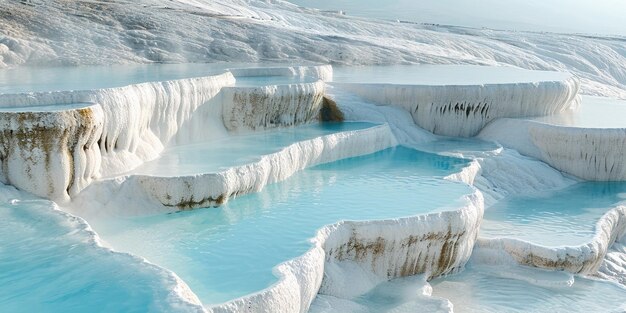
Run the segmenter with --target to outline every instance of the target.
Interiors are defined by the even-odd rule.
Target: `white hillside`
[[[580,77],[584,94],[626,97],[626,43],[618,38],[608,38],[563,34],[499,31],[451,27],[443,27],[360,19],[303,8],[281,1],[172,1],[164,2],[147,0],[119,2],[99,2],[33,1],[5,1],[0,9],[0,67],[33,65],[105,64],[139,62],[197,62],[220,61],[254,62],[259,61],[308,61],[339,64],[385,64],[398,63],[511,65],[529,69],[567,70]]]

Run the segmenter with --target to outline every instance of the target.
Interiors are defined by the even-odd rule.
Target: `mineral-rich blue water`
[[[210,173],[240,165],[248,164],[259,160],[262,156],[276,152],[296,142],[307,140],[339,132],[359,130],[376,126],[375,124],[358,122],[346,122],[344,123],[319,123],[296,127],[282,128],[231,136],[213,141],[169,147],[156,159],[146,163],[134,170],[132,174],[140,174],[166,176],[174,176],[191,175],[201,173]]]
[[[443,180],[442,177],[461,169],[468,161],[419,152],[408,148],[399,147],[366,156],[344,160],[304,170],[283,182],[270,185],[260,192],[239,197],[232,200],[222,207],[145,217],[92,221],[93,225],[105,240],[115,248],[145,257],[149,260],[174,271],[189,285],[205,304],[219,303],[263,289],[277,281],[271,269],[280,263],[301,255],[311,247],[309,239],[315,236],[317,229],[344,219],[361,220],[392,218],[416,215],[443,209],[461,207],[461,197],[473,191],[464,184]]]
[[[34,199],[23,193],[16,193],[12,187],[0,186],[0,312],[128,312],[171,311],[176,309],[168,302],[172,286],[164,281],[166,277],[162,270],[128,255],[115,253],[96,246],[93,236],[80,220],[54,210],[53,203],[49,201]],[[23,200],[10,200],[14,197],[18,197]]]
[[[485,210],[483,222],[481,226],[480,235],[486,237],[504,237],[515,238],[546,246],[579,245],[589,242],[595,234],[595,226],[601,216],[618,203],[626,200],[626,182],[586,182],[577,184],[562,190],[554,191],[532,196],[515,196],[500,201]]]
[[[626,305],[623,300],[626,296],[626,289],[613,283],[593,280],[580,277],[573,277],[573,284],[571,284],[572,277],[566,278],[560,283],[556,280],[552,279],[546,284],[539,282],[533,283],[528,277],[550,277],[560,273],[543,271],[535,269],[517,269],[523,276],[512,278],[507,271],[514,269],[485,266],[474,266],[470,264],[464,271],[458,274],[436,279],[430,282],[433,288],[433,296],[449,299],[454,306],[454,312],[544,312],[548,313],[561,312],[624,312]]]

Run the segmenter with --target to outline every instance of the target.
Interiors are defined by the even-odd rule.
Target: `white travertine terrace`
[[[340,132],[294,143],[274,153],[264,155],[256,162],[230,168],[224,171],[183,176],[132,175],[98,182],[100,189],[107,188],[115,191],[113,196],[105,195],[106,199],[98,199],[98,202],[105,203],[109,210],[124,209],[125,211],[116,213],[122,215],[134,214],[122,203],[137,194],[150,201],[150,208],[144,208],[143,212],[173,211],[215,206],[225,203],[231,196],[260,191],[268,184],[284,180],[303,169],[316,165],[373,153],[395,146],[397,143],[387,124],[364,129]],[[135,207],[142,207],[139,202]]]
[[[102,89],[11,94],[0,94],[0,108],[8,112],[2,114],[5,120],[2,127],[7,158],[2,160],[19,165],[5,167],[3,181],[41,196],[56,200],[68,200],[86,187],[93,178],[114,176],[132,169],[146,161],[156,158],[167,144],[177,139],[176,135],[181,131],[185,133],[185,141],[192,141],[196,138],[204,138],[208,124],[221,124],[213,127],[219,130],[228,115],[226,126],[230,129],[255,129],[308,122],[316,118],[324,91],[324,83],[320,81],[314,83],[252,88],[223,88],[236,84],[232,73],[227,71],[221,74],[203,77],[157,82],[149,82],[119,87]],[[50,145],[49,141],[36,140],[29,143],[29,148],[17,154],[12,150],[18,137],[11,138],[12,131],[18,134],[27,133],[34,125],[42,129],[73,130],[69,138],[63,140],[73,143],[89,143],[89,149],[75,149],[71,146],[68,151],[46,149],[43,144]],[[332,69],[325,65],[315,66],[262,69],[257,68],[244,71],[248,74],[257,76],[266,74],[281,75],[315,75],[321,78],[328,78]],[[84,102],[97,103],[88,109],[62,111],[67,105]],[[55,113],[22,112],[31,110],[32,106],[50,106]],[[97,123],[92,133],[86,134],[83,129],[84,123]],[[194,113],[209,111],[214,116],[199,116],[206,119],[198,121]],[[65,160],[58,166],[46,166],[46,160]],[[214,115],[224,113],[219,111],[223,106],[225,115],[216,119]],[[223,97],[231,100],[222,101]],[[14,121],[19,118],[20,124]]]
[[[512,261],[524,265],[553,270],[561,270],[584,275],[597,275],[608,278],[612,278],[617,274],[625,272],[626,267],[620,267],[620,259],[624,257],[620,251],[611,251],[612,244],[618,243],[626,237],[626,207],[622,204],[609,209],[597,222],[595,226],[595,234],[589,242],[578,246],[549,247],[513,238],[478,238],[473,253],[473,257],[489,259],[490,263],[501,263],[506,264]],[[574,181],[564,177],[555,170],[538,161],[529,159],[525,160],[520,158],[514,164],[508,160],[511,156],[504,154],[504,159],[500,156],[493,156],[477,159],[459,173],[448,177],[453,180],[459,180],[475,186],[485,195],[496,196],[491,201],[497,200],[511,192],[520,193],[531,193],[547,189],[559,189],[571,185]]]
[[[439,135],[467,137],[475,136],[490,122],[495,119],[505,117],[526,117],[550,115],[559,113],[577,104],[577,95],[580,87],[578,79],[572,76],[567,79],[559,81],[549,81],[475,85],[420,85],[398,84],[381,84],[333,83],[368,100],[383,105],[393,105],[404,109],[411,113],[413,119],[418,126]]]
[[[579,246],[547,247],[520,240],[507,238],[479,239],[476,244],[475,254],[485,254],[494,255],[493,251],[503,252],[520,264],[553,270],[562,270],[577,274],[596,275],[599,271],[607,276],[611,276],[611,268],[601,268],[612,245],[626,235],[626,207],[622,205],[609,210],[596,224],[596,232],[592,240],[585,244]]]
[[[360,222],[341,222],[322,228],[313,240],[313,247],[301,256],[277,266],[274,271],[279,278],[277,283],[257,293],[209,308],[209,312],[243,312],[251,308],[258,312],[307,312],[317,293],[337,295],[373,287],[373,281],[359,281],[364,274],[378,283],[393,278],[424,273],[431,277],[451,273],[461,268],[470,257],[477,235],[483,211],[483,200],[479,191],[466,197],[466,205],[456,210],[391,220]]]
[[[245,68],[233,68],[228,70],[236,77],[246,77],[269,76],[307,77],[318,79],[324,81],[332,81],[333,77],[333,69],[331,65],[324,65],[298,66],[282,67],[267,67]]]
[[[93,167],[85,170],[97,177],[114,175],[131,169],[146,161],[157,157],[165,145],[176,133],[182,124],[188,120],[196,109],[216,96],[222,87],[234,84],[234,78],[229,72],[212,76],[171,81],[142,83],[123,87],[80,91],[65,91],[19,94],[0,94],[0,107],[11,108],[13,112],[19,107],[27,108],[31,106],[48,105],[61,105],[82,102],[97,102],[102,126],[94,147],[94,157],[101,157],[101,162],[82,159],[82,155],[74,155],[73,164],[86,164]],[[59,188],[67,189],[60,183],[66,180],[62,177],[69,174],[48,172],[44,171],[33,172],[32,180],[39,180],[49,176],[51,181],[58,185],[48,191],[47,189],[28,190],[36,194],[54,199],[68,199],[86,186],[82,183],[68,188],[69,193],[58,193]],[[23,155],[22,159],[56,157],[41,155]],[[50,121],[70,124],[74,121],[65,120],[63,121]]]
[[[222,90],[223,120],[225,126],[229,131],[256,130],[282,126],[292,126],[304,123],[315,119],[319,113],[325,91],[325,83],[319,79],[316,83],[309,83],[252,87],[227,87]]]
[[[9,184],[39,196],[62,200],[68,199],[70,194],[76,194],[95,178],[101,161],[101,157],[98,142],[103,131],[104,115],[100,105],[92,103],[79,104],[63,106],[48,106],[30,107],[25,110],[16,110],[9,108],[0,108],[0,157],[2,164],[0,179],[1,183]]]
[[[541,160],[562,171],[586,180],[601,181],[619,181],[626,180],[626,128],[589,128],[554,125],[530,120],[514,119],[499,119],[487,126],[478,136],[483,139],[496,141],[505,146],[517,150],[521,153]]]
[[[333,77],[329,66],[309,67],[238,69],[212,76],[141,84],[106,89],[0,95],[0,154],[2,161],[2,181],[38,195],[61,201],[75,200],[73,211],[88,202],[97,202],[108,210],[134,198],[139,210],[170,211],[220,205],[231,196],[260,190],[268,184],[283,180],[306,167],[371,153],[397,145],[400,137],[402,145],[435,139],[415,128],[415,124],[437,134],[472,137],[490,123],[479,136],[505,142],[507,138],[523,153],[545,161],[559,169],[587,179],[624,179],[624,130],[598,130],[593,132],[525,121],[498,118],[554,114],[577,104],[578,81],[572,77],[563,81],[465,86],[421,86],[340,84],[344,88],[374,102],[401,107],[391,110],[369,109],[366,114],[355,105],[344,107],[351,118],[374,113],[373,119],[390,123],[367,129],[341,132],[294,143],[255,162],[214,173],[169,177],[122,174],[144,162],[158,156],[167,145],[203,139],[207,128],[226,137],[229,131],[247,131],[305,123],[316,120],[325,90],[324,81]],[[520,156],[499,152],[475,160],[461,172],[448,178],[476,186],[475,193],[466,196],[465,206],[443,212],[384,221],[340,222],[322,228],[314,239],[312,248],[303,255],[276,267],[277,283],[257,293],[205,309],[212,312],[262,311],[285,312],[306,312],[317,293],[333,295],[364,291],[374,283],[402,276],[424,274],[430,278],[451,273],[463,267],[472,255],[498,250],[521,264],[586,274],[610,275],[620,270],[608,265],[606,256],[612,244],[624,237],[626,230],[626,212],[623,206],[612,209],[598,223],[594,241],[579,247],[548,248],[510,239],[479,239],[478,233],[485,206],[484,192],[489,201],[495,201],[523,185],[529,190],[565,186],[572,181],[537,161],[522,160]],[[281,76],[314,76],[318,82],[254,87],[235,87],[236,76]],[[356,290],[347,289],[346,276],[368,279]],[[197,305],[196,296],[186,291],[185,298]],[[49,105],[45,111],[35,111],[33,106]],[[63,106],[80,102],[90,102],[84,106]],[[605,153],[602,161],[592,153]],[[513,131],[502,132],[504,127],[515,127]]]

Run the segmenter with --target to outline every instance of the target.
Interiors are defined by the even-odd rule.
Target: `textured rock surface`
[[[384,105],[392,105],[405,109],[410,112],[416,124],[421,127],[438,135],[470,137],[478,134],[483,127],[493,120],[502,117],[526,117],[550,115],[561,112],[573,105],[577,105],[576,99],[579,89],[579,83],[576,78],[572,77],[564,81],[547,81],[535,83],[497,84],[461,86],[434,86],[412,85],[374,84],[355,84],[341,83],[337,85],[358,95],[369,101]]]
[[[625,42],[619,37],[539,32],[504,31],[362,19],[300,7],[284,1],[202,0],[179,0],[171,1],[143,0],[130,2],[92,1],[30,0],[27,5],[18,1],[4,1],[0,13],[0,67],[24,65],[58,65],[167,62],[171,63],[232,61],[239,62],[305,61],[334,64],[458,64],[509,65],[529,69],[569,71],[581,78],[584,93],[626,98],[626,71]]]
[[[521,153],[541,160],[559,170],[586,180],[605,181],[621,181],[626,180],[626,129],[578,128],[552,125],[528,120],[502,119],[495,121],[484,129],[478,136],[483,139],[496,141],[507,147],[517,150]]]
[[[292,126],[312,121],[317,118],[325,91],[325,84],[321,81],[313,83],[263,86],[259,87],[232,87],[224,88],[222,92],[223,110],[223,123],[229,131],[258,130],[282,126]]]
[[[37,195],[57,200],[65,200],[81,191],[97,174],[101,159],[98,141],[103,131],[104,115],[101,106],[97,104],[85,104],[85,106],[66,110],[37,112],[32,110],[28,111],[0,111],[0,158],[2,162],[1,181]]]
[[[215,97],[222,87],[235,83],[232,74],[226,73],[221,75],[172,81],[143,83],[124,87],[92,90],[0,95],[0,106],[11,112],[2,113],[2,138],[4,170],[3,181],[41,196],[66,200],[78,193],[95,177],[109,176],[130,170],[145,161],[156,157],[178,130],[192,115],[196,109]],[[55,106],[54,112],[32,112],[18,113],[20,106],[31,112],[31,106]],[[79,102],[93,102],[99,104],[88,108],[63,110],[63,106]]]
[[[101,181],[95,189],[112,188],[116,196],[101,195],[101,200],[97,194],[87,195],[90,199],[105,203],[111,208],[125,208],[124,202],[139,194],[148,200],[147,207],[143,208],[141,203],[136,204],[137,210],[141,212],[140,206],[146,212],[183,210],[221,205],[233,196],[259,191],[268,184],[284,180],[298,171],[308,167],[347,158],[369,154],[395,146],[397,143],[388,126],[382,125],[366,129],[341,132],[294,143],[277,152],[262,156],[258,161],[235,167],[216,173],[200,173],[188,176],[165,177],[141,175],[136,175]],[[120,214],[133,214],[129,211]]]

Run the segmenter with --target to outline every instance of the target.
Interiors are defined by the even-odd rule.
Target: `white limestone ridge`
[[[127,175],[101,180],[95,183],[74,199],[74,206],[82,207],[82,213],[92,211],[88,214],[107,214],[121,216],[149,214],[215,206],[225,203],[230,197],[262,190],[266,185],[287,179],[298,171],[312,166],[373,153],[398,145],[387,124],[360,130],[344,131],[294,143],[274,153],[261,156],[259,160],[248,164],[232,167],[222,171],[183,176]]]
[[[101,127],[96,142],[89,148],[93,151],[88,154],[70,154],[71,158],[66,159],[63,168],[69,168],[69,164],[84,164],[93,167],[83,172],[91,175],[86,176],[78,172],[72,186],[65,186],[70,183],[61,177],[69,173],[55,173],[53,168],[47,169],[43,168],[47,158],[68,153],[70,150],[49,150],[50,155],[36,154],[38,149],[29,150],[33,155],[21,155],[22,159],[31,159],[41,171],[19,179],[11,179],[11,183],[20,188],[25,188],[37,195],[57,200],[68,200],[86,186],[88,181],[94,178],[126,171],[158,156],[165,144],[174,136],[181,125],[190,118],[197,108],[217,95],[223,86],[234,84],[234,78],[230,72],[213,76],[172,81],[143,83],[124,87],[79,91],[67,91],[23,94],[0,94],[0,107],[24,107],[42,105],[60,105],[81,102],[92,102],[97,109],[92,109]],[[37,186],[40,180],[49,181],[60,185],[50,189],[32,189],[29,185]],[[76,137],[71,139],[80,142],[89,140],[85,138]],[[1,113],[8,118],[15,113]],[[72,121],[64,120],[58,122],[75,123]],[[85,136],[83,132],[76,136]]]
[[[587,94],[626,98],[626,57],[623,52],[626,44],[621,38],[597,35],[564,34],[544,32],[503,31],[439,25],[430,25],[358,18],[299,7],[285,1],[201,0],[176,0],[165,3],[154,0],[141,0],[129,2],[74,2],[32,0],[4,2],[0,16],[0,67],[138,63],[257,62],[307,62],[350,65],[385,64],[456,64],[505,65],[534,70],[569,71],[581,79],[583,92]]]
[[[319,79],[317,82],[311,83],[263,86],[259,87],[227,87],[222,91],[223,115],[224,124],[229,131],[254,130],[280,126],[292,126],[304,123],[315,119],[319,113],[325,91],[325,83]]]
[[[94,179],[100,166],[101,158],[98,142],[104,129],[104,114],[101,106],[90,102],[73,106],[50,107],[40,106],[21,111],[16,111],[9,109],[0,109],[0,158],[2,162],[0,181],[5,184],[9,184],[37,195],[58,199],[65,199],[69,193],[76,194]]]
[[[234,88],[227,91],[224,87],[235,85],[235,77],[228,71],[218,75],[169,81],[140,83],[122,87],[90,90],[45,92],[13,94],[0,94],[0,116],[4,121],[2,125],[5,154],[4,162],[19,165],[3,167],[2,181],[38,195],[55,200],[66,201],[80,192],[95,178],[114,176],[134,168],[146,161],[156,158],[170,142],[189,142],[212,136],[225,136],[224,124],[230,128],[259,129],[281,125],[293,125],[314,120],[324,91],[324,82],[255,88]],[[323,77],[329,77],[328,66],[308,66],[303,68],[291,67],[286,71],[272,70],[273,74],[309,73]],[[57,131],[60,142],[57,146],[31,130],[35,127]],[[55,106],[53,113],[21,112],[30,111],[29,106]],[[77,110],[69,108],[68,112],[63,112],[63,106],[83,102],[94,103],[87,108]],[[24,140],[28,140],[28,147],[21,145]],[[212,130],[217,134],[207,134],[207,129]],[[50,166],[50,159],[55,166]]]
[[[431,277],[454,272],[462,267],[470,257],[482,217],[483,205],[481,194],[477,192],[466,197],[466,205],[456,210],[398,219],[362,222],[341,222],[321,228],[312,242],[314,246],[301,256],[277,266],[273,272],[280,278],[277,283],[257,293],[209,308],[209,312],[243,312],[252,307],[254,311],[289,312],[307,312],[317,293],[339,295],[348,292],[357,293],[373,288],[376,284],[392,278],[418,274],[424,274]]]
[[[351,91],[369,101],[383,105],[393,105],[404,109],[410,112],[416,124],[422,128],[439,135],[469,137],[474,136],[490,122],[495,119],[505,117],[527,117],[551,115],[561,112],[577,104],[577,97],[580,84],[577,78],[572,76],[564,81],[545,81],[528,83],[472,85],[449,86],[443,85],[410,85],[333,83],[344,89]]]
[[[530,120],[506,119],[499,119],[487,126],[478,136],[483,139],[496,141],[505,146],[517,150],[521,153],[543,161],[560,170],[586,180],[603,181],[617,181],[626,180],[626,129],[620,128],[591,128],[559,126]]]

